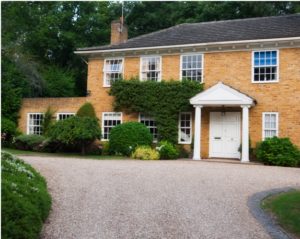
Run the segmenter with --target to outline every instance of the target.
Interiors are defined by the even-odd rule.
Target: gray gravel
[[[53,199],[53,208],[43,230],[42,238],[81,238],[85,239],[90,238],[174,238],[178,239],[191,238],[223,238],[241,238],[270,238],[270,236],[251,214],[247,205],[248,198],[255,193],[275,188],[300,186],[300,169],[254,165],[187,161],[145,161],[123,160],[88,160],[78,159],[22,156],[24,160],[31,164],[46,177],[49,189]]]

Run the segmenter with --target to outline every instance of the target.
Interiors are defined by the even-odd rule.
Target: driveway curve
[[[90,160],[80,159],[23,156],[22,159],[31,164],[46,177],[49,189],[53,199],[53,207],[49,217],[43,228],[42,238],[50,239],[63,238],[109,238],[131,238],[174,238],[178,239],[193,238],[210,239],[241,238],[270,238],[270,236],[251,214],[247,205],[248,198],[255,193],[275,188],[300,186],[300,168],[270,167],[255,165],[186,161],[155,161],[121,160]]]

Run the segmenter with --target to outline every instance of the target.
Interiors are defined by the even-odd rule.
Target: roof
[[[128,40],[127,42],[116,45],[110,45],[82,48],[77,49],[78,52],[82,51],[97,50],[109,50],[153,47],[179,45],[203,43],[209,43],[233,41],[239,41],[265,39],[300,37],[300,14],[294,14],[292,15],[254,18],[231,20],[196,23],[186,23],[175,26],[148,34],[142,35]]]

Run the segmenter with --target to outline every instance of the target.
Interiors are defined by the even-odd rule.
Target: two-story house
[[[127,27],[119,21],[112,22],[111,29],[111,44],[106,46],[82,48],[78,49],[75,53],[88,59],[88,76],[87,85],[88,93],[87,97],[65,98],[46,98],[24,99],[20,115],[19,126],[22,131],[28,134],[38,134],[42,133],[41,122],[46,109],[49,105],[56,110],[57,119],[61,120],[74,114],[83,103],[87,101],[92,103],[101,122],[102,128],[103,140],[108,140],[110,129],[116,125],[129,121],[139,121],[149,128],[155,139],[158,133],[156,128],[155,119],[145,112],[139,112],[129,115],[122,112],[113,112],[113,97],[108,94],[112,81],[121,77],[125,79],[138,76],[141,81],[181,80],[186,79],[205,84],[204,91],[191,98],[190,102],[194,107],[193,111],[180,113],[178,119],[179,130],[178,135],[178,144],[183,144],[186,148],[193,149],[193,159],[198,159],[211,157],[230,158],[241,158],[242,163],[249,161],[249,137],[252,145],[271,136],[289,137],[294,144],[300,145],[300,14],[293,15],[186,24],[182,24],[169,28],[127,40]],[[238,149],[242,144],[242,156]]]

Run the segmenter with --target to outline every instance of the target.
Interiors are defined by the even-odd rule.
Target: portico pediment
[[[229,106],[242,105],[247,105],[251,106],[255,104],[255,100],[252,98],[236,90],[231,87],[226,85],[221,82],[219,82],[219,83],[198,94],[190,99],[190,103],[193,105],[214,106],[225,105]]]

